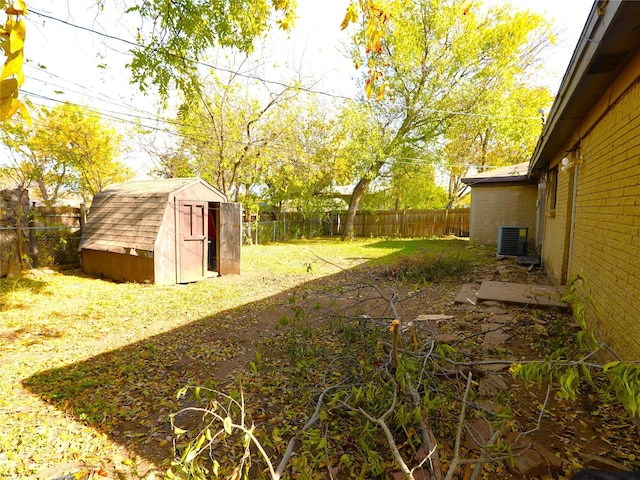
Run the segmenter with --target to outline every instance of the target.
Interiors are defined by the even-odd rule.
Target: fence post
[[[449,208],[447,205],[447,207],[445,210],[445,219],[444,232],[444,236],[448,235],[448,230],[449,230],[448,226],[449,222]]]
[[[255,245],[258,245],[259,243],[259,238],[258,240],[259,234],[259,227],[258,216],[256,213],[255,222]]]
[[[367,236],[367,215],[366,211],[364,212],[363,213],[363,230],[362,235],[363,237]]]

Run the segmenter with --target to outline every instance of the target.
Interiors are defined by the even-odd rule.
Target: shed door
[[[219,220],[219,265],[218,270],[220,275],[231,274],[241,274],[241,268],[241,205],[238,203],[220,203]]]
[[[207,209],[208,205],[206,202],[184,201],[179,201],[178,250],[179,251],[177,268],[178,274],[178,283],[184,283],[198,281],[206,277],[207,267],[206,263],[207,259]]]

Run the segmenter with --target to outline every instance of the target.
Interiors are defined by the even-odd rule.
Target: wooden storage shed
[[[177,178],[129,182],[113,185],[95,195],[82,235],[79,247],[83,273],[104,277],[119,281],[150,282],[162,285],[193,282],[213,276],[240,273],[241,225],[241,204],[227,202],[226,197],[218,190],[199,178]]]

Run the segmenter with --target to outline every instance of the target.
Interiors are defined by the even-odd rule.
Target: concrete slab
[[[544,285],[520,284],[507,282],[489,281],[483,281],[477,294],[477,298],[479,302],[485,300],[494,300],[512,304],[525,305],[535,307],[547,307],[551,306],[565,309],[569,308],[567,304],[561,301],[561,296],[558,290],[554,286]]]
[[[473,284],[464,284],[453,302],[457,304],[476,305],[477,285]]]
[[[486,334],[482,344],[483,348],[490,348],[496,346],[504,345],[511,337],[511,335],[500,332],[491,332]]]

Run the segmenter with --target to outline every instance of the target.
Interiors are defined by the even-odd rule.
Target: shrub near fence
[[[78,227],[56,226],[58,227],[22,227],[23,256],[27,266],[32,268],[73,264],[80,263],[80,256],[78,249],[81,232]],[[0,227],[0,277],[6,275],[10,264],[19,264],[17,241],[17,229],[13,227]]]
[[[21,227],[23,260],[26,266],[31,268],[59,266],[80,263],[80,255],[77,251],[81,234],[80,227],[82,213],[81,209],[70,207],[40,207],[32,206],[26,217],[30,225]],[[20,266],[18,255],[18,232],[15,226],[0,227],[0,277],[7,275],[11,265]]]

